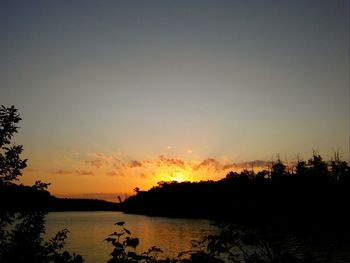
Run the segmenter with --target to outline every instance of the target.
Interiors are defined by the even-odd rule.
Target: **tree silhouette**
[[[334,154],[334,158],[331,162],[331,166],[330,164],[331,170],[332,179],[337,181],[346,179],[350,174],[350,169],[347,163],[346,162],[341,160],[339,152],[337,152]]]
[[[236,172],[230,171],[226,176],[227,179],[238,179],[240,175],[240,174]]]
[[[286,164],[285,166],[278,156],[277,162],[273,163],[271,169],[271,177],[278,177],[283,176],[287,174],[286,169]]]
[[[45,216],[46,212],[38,208],[37,211],[15,211],[18,209],[14,208],[7,212],[7,207],[0,206],[0,263],[47,263],[51,262],[58,263],[80,263],[84,261],[80,255],[71,255],[67,252],[59,252],[63,247],[64,241],[67,236],[68,230],[59,231],[56,236],[46,243],[41,236],[45,233]],[[22,170],[26,167],[26,160],[23,160],[19,157],[23,150],[23,145],[12,145],[11,140],[18,129],[17,123],[22,119],[19,117],[18,110],[13,106],[9,107],[1,106],[0,111],[0,192],[16,185],[12,182],[18,179],[22,174]],[[49,184],[38,181],[32,186],[33,190],[39,192],[45,190]]]
[[[26,160],[23,160],[19,157],[23,150],[23,145],[11,145],[11,140],[13,136],[17,131],[19,127],[17,125],[21,118],[19,117],[18,110],[14,108],[14,106],[7,108],[1,104],[0,113],[0,185],[4,185],[9,184],[14,180],[18,179],[17,177],[22,175],[21,170],[26,167]]]
[[[132,190],[137,194],[140,192],[140,188],[138,187],[136,187]]]
[[[328,167],[327,164],[320,155],[315,152],[314,151],[312,158],[311,157],[308,161],[309,167],[310,165],[309,172],[310,174],[314,176],[325,176],[329,175]]]
[[[296,166],[296,175],[303,176],[307,175],[308,174],[308,170],[306,162],[301,159],[298,158],[298,160]]]

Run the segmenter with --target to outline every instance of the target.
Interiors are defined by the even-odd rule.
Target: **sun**
[[[180,175],[175,177],[174,178],[173,176],[172,181],[181,182],[185,181],[183,177]]]
[[[157,169],[154,173],[156,176],[154,178],[157,182],[161,181],[168,182],[180,182],[178,183],[184,182],[188,182],[193,181],[193,172],[191,168],[183,165],[182,166],[174,165],[169,166],[165,165],[163,166],[157,167]]]
[[[184,175],[186,174],[179,172],[176,173],[173,173],[175,174],[171,177],[171,181],[181,182],[188,181],[189,181],[188,177]]]

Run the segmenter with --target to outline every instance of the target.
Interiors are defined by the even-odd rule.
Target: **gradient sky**
[[[349,161],[349,0],[311,1],[297,0],[285,1],[167,1],[12,1],[0,2],[0,103],[8,106],[15,105],[20,111],[23,121],[14,142],[24,145],[25,155],[29,160],[21,182],[31,183],[36,179],[51,182],[50,191],[58,195],[77,195],[131,192],[136,186],[146,189],[160,180],[178,179],[183,180],[218,179],[236,164],[256,160],[270,160],[278,154],[284,159],[294,160],[298,153],[307,160],[315,149],[328,160],[337,149]]]

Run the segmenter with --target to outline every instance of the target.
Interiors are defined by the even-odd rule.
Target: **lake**
[[[205,236],[218,233],[219,229],[214,225],[212,221],[203,219],[192,219],[153,217],[141,215],[125,214],[121,212],[51,212],[46,215],[46,232],[45,239],[51,238],[60,230],[66,228],[70,231],[65,248],[67,251],[81,254],[87,263],[106,263],[110,257],[113,247],[104,240],[108,235],[117,230],[117,228],[114,224],[119,221],[126,221],[125,227],[131,231],[132,236],[140,239],[140,243],[136,251],[140,253],[145,251],[152,246],[157,246],[163,250],[162,257],[176,257],[179,252],[185,251],[191,249],[191,240],[200,240]],[[324,231],[319,232],[316,236],[306,234],[299,236],[293,233],[289,233],[282,231],[276,240],[282,247],[286,247],[296,255],[305,255],[310,254],[320,260],[325,259],[329,249],[333,247],[334,250],[328,262],[331,263],[346,263],[350,262],[350,245],[349,238],[347,242],[337,242],[335,236],[328,234]]]
[[[126,221],[125,227],[131,231],[132,236],[140,238],[140,243],[137,248],[137,252],[142,252],[153,246],[157,246],[163,250],[162,256],[176,257],[178,253],[190,249],[192,240],[199,240],[209,234],[217,233],[218,229],[211,220],[197,219],[187,219],[156,217],[145,216],[141,215],[125,214],[121,212],[50,212],[46,217],[46,240],[52,237],[60,230],[66,228],[70,231],[66,244],[65,249],[70,252],[75,252],[81,254],[87,263],[105,263],[110,257],[113,248],[112,245],[103,240],[118,228],[114,224],[119,221]]]

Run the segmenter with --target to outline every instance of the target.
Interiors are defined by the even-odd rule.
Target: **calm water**
[[[140,238],[140,243],[137,249],[138,254],[145,251],[152,246],[158,246],[164,251],[163,256],[176,257],[179,252],[191,249],[191,240],[200,240],[205,236],[211,234],[218,233],[218,228],[212,224],[212,221],[196,219],[181,219],[175,218],[153,217],[138,215],[125,214],[121,212],[51,212],[46,217],[46,239],[53,237],[59,230],[67,228],[70,232],[65,249],[70,252],[75,252],[81,254],[87,263],[104,263],[108,261],[113,246],[103,240],[110,234],[118,229],[113,223],[120,221],[126,221],[126,227],[132,232],[132,236]],[[335,242],[334,238],[330,238],[327,234],[325,238],[303,238],[297,237],[293,234],[289,234],[283,233],[282,237],[278,239],[280,243],[288,247],[290,251],[294,251],[294,255],[302,255],[309,254],[324,259],[330,246]],[[342,242],[335,245],[335,250],[329,262],[332,263],[346,263],[350,262],[350,242]],[[319,237],[323,237],[322,232]]]
[[[137,215],[125,214],[121,212],[50,212],[46,218],[46,239],[54,236],[60,229],[67,228],[70,232],[65,249],[70,252],[75,252],[81,254],[88,263],[105,263],[110,257],[109,255],[112,250],[112,245],[104,241],[107,236],[116,230],[115,222],[122,221],[126,222],[126,226],[131,232],[133,237],[138,237],[141,241],[136,251],[141,252],[145,251],[152,246],[158,246],[164,251],[163,256],[176,256],[180,252],[190,249],[191,245],[191,240],[198,240],[208,234],[217,233],[217,227],[213,226],[211,221],[198,219],[183,219],[156,217],[152,217]]]

